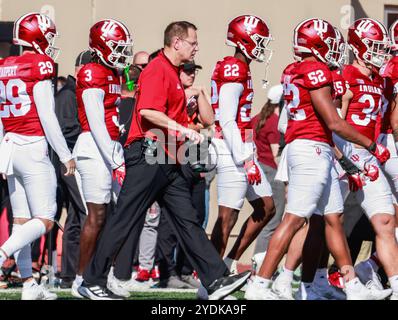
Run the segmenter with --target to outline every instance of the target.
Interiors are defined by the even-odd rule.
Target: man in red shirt
[[[197,132],[188,128],[188,120],[185,93],[179,77],[179,69],[180,65],[193,59],[198,49],[196,27],[187,21],[173,22],[166,29],[164,35],[164,49],[145,68],[139,79],[137,97],[137,105],[134,111],[132,124],[125,147],[125,156],[126,176],[118,200],[116,212],[108,218],[92,258],[84,273],[84,281],[78,292],[86,297],[95,300],[121,299],[107,288],[107,276],[114,258],[125,243],[132,242],[136,250],[147,210],[154,201],[168,209],[166,216],[191,264],[198,273],[201,282],[207,291],[209,299],[221,299],[243,286],[250,275],[250,271],[230,277],[228,269],[207,237],[197,218],[197,212],[193,207],[188,184],[182,174],[180,165],[175,163],[173,148],[178,145],[172,137],[178,137],[179,142],[187,138],[192,142],[198,144],[205,138]],[[159,156],[163,147],[168,156],[163,163]],[[164,133],[168,135],[167,139],[163,137]]]

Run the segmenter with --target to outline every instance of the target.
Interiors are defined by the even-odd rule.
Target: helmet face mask
[[[267,64],[271,61],[273,51],[270,49],[268,47],[271,41],[273,40],[272,37],[265,37],[256,33],[252,35],[251,36],[252,41],[256,44],[256,47],[251,51],[251,55],[259,62],[264,62]]]
[[[59,37],[57,33],[56,34],[49,32],[45,35],[45,36],[49,44],[46,50],[45,49],[45,54],[52,58],[55,62],[60,52],[60,50],[59,48],[55,46],[55,42],[58,37]]]
[[[363,55],[363,59],[364,61],[373,65],[379,68],[381,67],[390,56],[391,45],[387,42],[373,40],[366,38],[362,40],[364,41],[363,42],[368,48],[367,52]]]
[[[130,38],[129,40],[125,43],[122,41],[116,42],[111,40],[107,42],[107,46],[112,50],[112,52],[108,57],[108,62],[110,63],[110,67],[113,67],[119,69],[124,69],[129,66],[130,66],[132,61],[133,55],[133,44]]]

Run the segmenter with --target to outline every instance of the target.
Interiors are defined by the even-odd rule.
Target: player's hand
[[[379,169],[376,165],[366,164],[364,165],[364,169],[363,171],[365,176],[369,177],[370,181],[374,181],[378,179],[379,175]]]
[[[253,160],[251,160],[245,162],[244,169],[245,169],[248,180],[248,182],[252,185],[256,184],[257,185],[261,183],[261,175],[260,171],[258,167]]]
[[[66,174],[65,172],[64,176],[70,176],[74,175],[76,168],[76,164],[74,160],[72,159],[70,160],[64,164],[66,168]]]
[[[362,190],[364,185],[366,185],[366,184],[361,175],[357,173],[352,175],[347,174],[348,181],[349,183],[349,187],[350,191],[355,192],[359,191],[357,190]]]
[[[195,144],[198,144],[203,142],[204,140],[204,136],[194,130],[184,127],[183,126],[180,130],[181,135],[186,137],[187,138]]]
[[[2,173],[1,176],[3,180],[7,180],[7,178],[6,174]]]
[[[112,178],[117,181],[120,186],[122,186],[124,181],[126,172],[125,169],[125,165],[124,162],[121,166],[116,169],[113,170],[112,174]]]
[[[390,157],[390,153],[389,151],[384,145],[373,142],[367,149],[371,153],[379,160],[381,164],[384,164]]]

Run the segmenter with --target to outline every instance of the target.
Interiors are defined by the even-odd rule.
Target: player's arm
[[[167,129],[172,135],[173,131],[177,135],[181,135],[186,137],[195,143],[202,143],[205,137],[194,130],[183,126],[170,118],[163,112],[153,109],[144,109],[139,110],[141,116],[147,120],[151,122],[160,128]]]
[[[83,91],[82,97],[87,118],[93,138],[101,154],[106,162],[112,169],[116,169],[124,163],[123,155],[116,151],[119,151],[115,143],[111,138],[106,127],[105,120],[104,99],[105,93],[102,89],[94,88],[90,88]]]
[[[343,95],[341,103],[341,109],[339,109],[341,114],[340,115],[344,120],[346,117],[349,105],[353,97],[353,94],[351,90],[347,89],[345,94]]]
[[[61,162],[67,167],[67,171],[65,175],[70,175],[74,174],[75,168],[75,163],[69,150],[54,111],[55,107],[51,80],[44,80],[36,83],[33,89],[33,95],[36,105],[39,118],[47,139],[47,140],[52,148],[57,154]]]
[[[368,138],[361,134],[351,126],[339,116],[333,102],[331,94],[331,89],[329,86],[325,86],[318,89],[312,90],[310,92],[311,99],[315,110],[319,114],[326,124],[329,129],[337,134],[343,138],[361,146],[368,148],[374,143]]]
[[[392,100],[390,108],[391,108],[390,123],[392,128],[395,144],[398,151],[398,95],[395,92],[394,96],[394,99]],[[394,93],[396,90],[394,87],[394,89]]]
[[[222,130],[224,138],[230,149],[234,160],[237,165],[241,164],[246,161],[251,159],[253,156],[253,148],[243,142],[240,131],[236,122],[236,116],[238,111],[239,101],[244,89],[243,85],[240,83],[227,83],[221,86],[219,94],[219,120]]]
[[[206,91],[206,89],[200,86],[199,90],[200,92],[198,97],[199,119],[202,125],[206,128],[214,124],[214,113],[212,107],[210,103],[210,97]]]

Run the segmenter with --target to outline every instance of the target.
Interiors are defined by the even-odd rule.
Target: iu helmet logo
[[[113,34],[115,31],[117,26],[114,22],[110,20],[106,20],[101,28],[102,35],[105,39],[106,38],[110,35],[108,34]]]
[[[259,19],[253,16],[245,16],[244,23],[244,25],[247,31],[250,32],[257,27],[259,20]]]
[[[355,31],[355,33],[359,36],[357,37],[362,37],[362,33],[366,33],[370,31],[370,29],[375,25],[369,20],[362,20],[358,25]]]
[[[368,20],[362,20],[358,25],[355,31],[355,33],[359,36],[357,37],[361,37],[363,32],[364,33],[369,32],[373,25],[372,21]]]
[[[316,152],[318,155],[318,157],[321,153],[321,148],[320,147],[316,147]]]
[[[44,15],[36,15],[38,23],[40,29],[43,33],[43,34],[51,27],[51,23],[50,18]]]
[[[327,32],[328,30],[328,25],[326,21],[318,19],[313,21],[314,23],[314,30],[317,31],[318,35],[323,36],[323,34]]]

